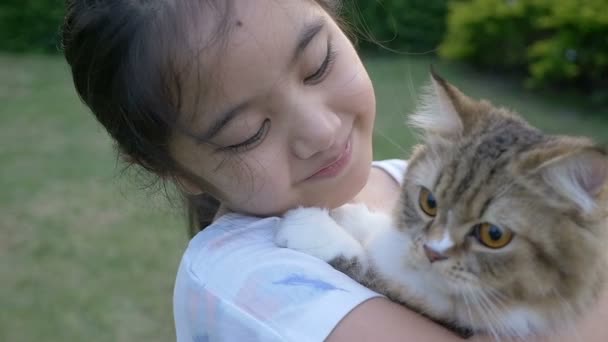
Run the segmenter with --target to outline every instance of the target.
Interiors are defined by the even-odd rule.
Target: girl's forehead
[[[312,22],[316,22],[327,16],[323,9],[313,1],[299,0],[282,1],[278,0],[236,0],[228,16],[227,22],[220,23],[224,28],[223,42],[219,44],[223,49],[216,50],[216,58],[228,62],[235,60],[246,60],[252,57],[261,56],[267,59],[278,55],[283,58],[283,54],[293,47]]]
[[[200,28],[194,32],[191,55],[195,59],[188,62],[189,66],[185,68],[185,89],[197,91],[186,91],[183,104],[189,107],[193,105],[199,109],[202,101],[206,112],[221,111],[227,102],[239,101],[257,95],[252,87],[253,84],[260,92],[280,81],[288,69],[304,40],[310,37],[311,33],[331,20],[327,13],[314,1],[302,0],[283,1],[279,0],[234,0],[220,16],[218,11],[210,11],[207,16],[214,23],[200,23],[208,28],[214,25],[213,29],[203,30],[199,24],[194,24]]]
[[[210,2],[194,7],[179,5],[176,12],[185,27],[189,49],[205,54],[216,54],[222,57],[232,48],[240,48],[246,41],[255,40],[260,45],[267,42],[282,43],[282,39],[289,39],[289,33],[296,30],[314,17],[327,16],[327,14],[317,2],[312,0],[235,0],[231,1],[216,1],[212,6]]]

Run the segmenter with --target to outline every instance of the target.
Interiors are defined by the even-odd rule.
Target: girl
[[[361,61],[336,20],[337,3],[330,0],[235,0],[231,1],[159,0],[69,1],[63,36],[66,59],[70,64],[77,92],[116,142],[120,152],[129,160],[165,180],[172,180],[187,197],[195,228],[209,226],[193,238],[183,256],[175,284],[174,309],[177,341],[456,341],[460,339],[444,329],[366,289],[317,259],[273,245],[273,233],[282,213],[297,206],[337,207],[348,202],[362,202],[378,210],[392,210],[406,162],[395,160],[372,163],[372,136],[375,107],[373,88]],[[584,341],[601,340],[607,331],[597,319],[580,328]]]

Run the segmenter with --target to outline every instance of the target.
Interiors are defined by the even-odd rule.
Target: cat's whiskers
[[[484,305],[481,304],[480,301],[471,285],[465,284],[463,288],[466,290],[462,293],[465,293],[469,299],[473,304],[473,308],[476,314],[476,319],[483,321],[483,326],[486,331],[496,340],[498,339],[498,333],[494,330],[490,315],[487,312],[487,310]],[[479,323],[476,324],[479,325]]]
[[[410,98],[411,103],[415,103],[417,101],[418,97],[414,83],[414,78],[412,74],[412,71],[410,63],[406,63],[406,67],[408,76],[404,79],[406,79],[408,84],[407,84],[409,92]]]
[[[483,291],[478,291],[477,294],[479,299],[481,303],[484,303],[488,313],[491,315],[493,322],[493,328],[497,330],[500,336],[513,336],[518,335],[513,333],[509,327],[505,324],[503,320],[501,320],[500,310],[495,303],[490,300]]]
[[[523,334],[513,327],[507,324],[504,319],[500,318],[505,315],[500,314],[504,312],[506,307],[504,303],[499,301],[497,297],[490,297],[490,293],[485,291],[483,289],[478,292],[481,300],[485,302],[490,307],[492,312],[496,319],[496,323],[500,331],[509,336],[513,337],[517,339],[523,340],[524,334]]]
[[[470,326],[473,321],[473,317],[471,309],[471,306],[468,299],[468,295],[466,291],[461,291],[460,293],[464,301],[467,312],[469,318],[469,322],[468,325]]]
[[[507,301],[508,299],[506,296],[497,290],[493,288],[482,288],[481,291],[499,307],[501,311],[506,311],[508,307]]]
[[[505,335],[519,339],[521,338],[518,332],[507,325],[501,317],[507,306],[499,294],[488,292],[488,288],[484,288],[480,286],[476,289],[475,293],[482,304],[486,310],[487,313],[491,315],[493,322],[493,328],[498,330],[500,335]]]
[[[400,149],[398,150],[404,154],[402,155],[406,155],[410,152],[407,150],[392,139],[385,133],[380,129],[375,129],[375,133],[378,133],[381,137],[387,141],[392,145],[398,149]],[[414,133],[410,131],[410,135],[411,133],[413,136]]]
[[[494,304],[494,305],[499,311],[503,313],[508,310],[507,300],[506,296],[497,290],[493,288],[489,287],[484,287],[486,288],[481,288],[481,292],[487,300]],[[510,326],[505,322],[504,318],[502,319],[498,318],[504,328],[502,329],[505,331],[511,336],[515,337],[518,340],[524,340],[525,334],[516,330],[514,327]]]
[[[469,294],[471,299],[474,303],[478,313],[479,318],[483,321],[489,333],[491,334],[495,341],[499,342],[501,341],[500,336],[495,328],[494,323],[494,319],[489,311],[489,310],[477,295],[470,285],[466,285],[466,289],[468,294]]]

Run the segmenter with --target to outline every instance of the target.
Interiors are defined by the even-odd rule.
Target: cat
[[[431,71],[431,88],[422,106],[410,119],[410,124],[421,132],[421,144],[414,147],[405,173],[399,200],[393,215],[372,211],[361,204],[349,204],[331,211],[320,208],[297,208],[286,213],[276,233],[275,242],[280,246],[295,249],[322,259],[364,285],[432,319],[462,331],[517,338],[556,331],[571,325],[597,301],[607,277],[608,231],[607,221],[608,181],[608,151],[586,138],[548,135],[530,125],[514,112],[493,106],[490,102],[474,100]]]

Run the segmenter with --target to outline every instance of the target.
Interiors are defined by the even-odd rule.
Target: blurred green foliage
[[[445,26],[448,0],[353,0],[344,2],[347,10],[346,19],[354,28],[360,39],[360,46],[367,50],[385,47],[402,52],[420,53],[434,51],[440,43],[445,32]]]
[[[494,70],[519,71],[528,75],[527,84],[536,87],[552,86],[575,88],[591,95],[591,101],[608,104],[608,0],[344,0],[345,19],[353,28],[363,50],[395,50],[402,53],[415,53],[434,52],[440,45],[440,55],[447,58],[466,61],[478,66],[485,66]],[[0,5],[0,50],[22,52],[57,52],[59,48],[59,31],[64,13],[64,0],[1,0]]]
[[[2,0],[0,3],[0,50],[22,52],[54,52],[58,50],[59,30],[64,13],[64,0]]]
[[[345,7],[348,13],[346,20],[354,25],[358,32],[364,32],[363,36],[368,36],[373,42],[362,40],[362,47],[367,49],[376,48],[380,45],[401,51],[416,52],[424,52],[433,50],[438,46],[445,31],[445,20],[448,0],[345,0]],[[3,0],[0,4],[0,50],[23,52],[55,52],[58,48],[58,34],[64,13],[64,0]]]
[[[528,77],[528,85],[539,87],[549,85],[578,88],[591,95],[590,100],[597,102],[608,102],[608,0],[469,0],[450,3],[446,35],[440,49],[440,54],[444,57],[472,62],[474,64],[499,69],[526,71]]]

